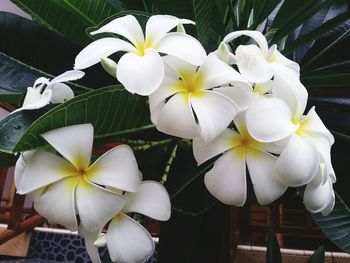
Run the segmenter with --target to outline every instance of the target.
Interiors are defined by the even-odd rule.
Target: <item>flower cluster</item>
[[[304,202],[308,211],[329,214],[333,208],[335,199],[332,185],[336,179],[331,162],[330,149],[335,140],[321,121],[313,107],[305,114],[308,92],[300,81],[299,65],[285,57],[279,52],[276,45],[269,47],[266,39],[260,32],[247,30],[232,32],[225,37],[216,51],[207,54],[199,41],[185,32],[183,24],[195,24],[191,21],[165,15],[156,15],[149,18],[145,27],[145,34],[134,16],[129,15],[115,19],[90,34],[111,33],[116,37],[107,37],[96,40],[82,50],[75,59],[75,73],[100,62],[109,73],[117,78],[129,92],[149,97],[151,120],[158,130],[170,135],[192,140],[194,157],[199,165],[217,157],[211,170],[206,173],[204,179],[208,191],[219,200],[228,205],[243,206],[246,200],[247,190],[246,167],[248,169],[258,203],[264,205],[271,203],[282,195],[288,187],[305,187]],[[57,129],[43,134],[43,138],[64,157],[40,151],[22,153],[16,168],[16,185],[20,194],[30,193],[33,197],[36,210],[51,221],[77,231],[85,238],[89,254],[94,262],[99,262],[96,245],[107,244],[113,261],[124,262],[144,262],[154,250],[152,239],[144,229],[126,214],[130,212],[142,213],[158,220],[167,220],[170,215],[170,203],[168,195],[162,186],[154,182],[141,182],[136,162],[130,148],[124,145],[110,150],[90,166],[93,132],[92,126],[87,124]],[[233,51],[229,42],[241,36],[249,36],[253,41],[246,45],[240,45]],[[116,63],[107,57],[117,52],[124,52]],[[101,230],[109,221],[108,233],[99,238]],[[77,215],[81,221],[78,226]]]

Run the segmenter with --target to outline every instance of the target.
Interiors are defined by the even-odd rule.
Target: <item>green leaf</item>
[[[308,76],[306,73],[305,76],[300,78],[302,82],[308,89],[312,89],[322,87],[349,87],[350,79],[350,73],[337,73],[329,74],[321,73],[321,74],[313,76]]]
[[[85,24],[89,26],[97,25],[103,20],[115,13],[113,8],[107,1],[103,0],[51,0],[63,8],[67,11],[73,14]]]
[[[333,210],[329,215],[325,216],[324,217],[321,213],[311,214],[314,221],[318,226],[322,232],[326,235],[328,239],[345,252],[350,253],[350,210],[349,208],[338,194],[336,192],[336,197],[335,206]]]
[[[256,29],[260,23],[261,24],[264,20],[268,19],[267,18],[280,2],[280,0],[253,0],[253,24],[251,27],[251,29]]]
[[[173,210],[180,212],[183,214],[194,216],[199,215],[203,213],[219,202],[209,193],[204,184],[204,174],[212,167],[212,163],[206,163],[199,167],[198,167],[193,155],[191,148],[183,148],[179,146],[174,160],[171,166],[166,186],[171,198]]]
[[[282,263],[282,259],[280,249],[279,244],[277,240],[274,232],[272,228],[270,228],[268,238],[267,250],[266,259],[266,263]]]
[[[154,127],[150,122],[148,106],[141,96],[132,95],[124,90],[114,86],[110,86],[89,92],[74,98],[56,107],[44,114],[41,112],[33,111],[17,112],[6,117],[0,121],[0,140],[1,150],[7,152],[17,152],[24,151],[36,148],[45,144],[39,135],[45,132],[60,127],[83,123],[92,123],[95,129],[95,138],[100,139],[133,133]],[[43,115],[39,119],[38,116]]]
[[[309,258],[308,263],[324,263],[325,259],[325,249],[324,245],[320,245],[322,246],[319,246],[317,250],[313,253],[313,255]]]
[[[16,162],[18,157],[13,154],[6,153],[2,152],[0,152],[0,168],[6,168],[14,166]]]
[[[85,30],[89,25],[76,17],[74,14],[69,12],[65,9],[58,5],[54,1],[50,0],[10,0],[15,4],[32,16],[33,20],[44,25],[48,28],[63,36],[64,36],[79,44],[83,46],[90,42],[90,38],[85,34]]]

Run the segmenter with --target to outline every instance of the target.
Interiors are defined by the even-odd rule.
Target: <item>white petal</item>
[[[18,193],[23,194],[29,193],[42,187],[58,181],[74,174],[74,168],[67,161],[60,157],[54,154],[47,152],[41,151],[37,151],[26,163],[24,171],[22,177],[20,185],[17,185],[17,189]]]
[[[237,106],[239,110],[240,111],[245,111],[259,99],[259,96],[255,94],[251,91],[247,91],[246,89],[243,89],[234,85],[233,87],[227,86],[214,89],[216,93],[217,92],[225,95],[233,101]]]
[[[260,205],[266,205],[274,201],[284,194],[287,188],[285,185],[278,181],[277,177],[275,173],[275,167],[277,158],[270,154],[252,149],[247,150],[246,159],[247,165],[254,189],[257,200]]]
[[[215,162],[213,167],[205,176],[204,181],[207,188],[210,193],[216,198],[225,204],[230,205],[239,206],[243,206],[246,200],[246,172],[244,152],[242,155],[242,149],[239,147],[231,150],[227,152]]]
[[[198,73],[204,76],[205,89],[208,89],[227,84],[234,82],[243,83],[243,85],[250,87],[250,84],[236,71],[218,58],[214,54],[210,54],[205,61],[203,65],[199,68]]]
[[[108,228],[107,235],[107,245],[109,252],[111,258],[113,262],[128,263],[141,263],[145,262],[153,255],[155,247],[153,240],[151,236],[144,227],[126,215],[121,213],[116,217],[112,220]]]
[[[320,211],[323,216],[325,216],[329,215],[332,211],[335,205],[335,195],[333,190],[331,196],[331,197],[326,207],[321,211]]]
[[[257,31],[243,30],[239,31],[237,31],[230,33],[224,38],[223,42],[227,43],[241,36],[248,36],[254,39],[257,43],[265,56],[269,55],[268,54],[268,46],[266,38],[265,39],[264,35]]]
[[[192,111],[187,94],[183,93],[178,93],[172,97],[165,103],[163,107],[156,108],[159,112],[157,114],[158,117],[155,124],[157,129],[167,134],[189,139],[197,137],[199,134],[196,122],[194,117]]]
[[[284,56],[275,48],[272,54],[270,59],[272,62],[270,61],[270,63],[277,63],[281,64],[294,70],[297,75],[299,76],[300,68],[299,64],[289,59]],[[271,47],[270,50],[272,47],[271,45]]]
[[[91,232],[86,230],[82,224],[80,224],[79,229],[79,235],[84,238],[85,247],[89,256],[89,257],[92,262],[93,263],[101,263],[100,257],[99,254],[98,247],[94,246],[94,242],[97,240],[100,235],[101,230],[93,231]]]
[[[170,199],[168,193],[163,185],[157,182],[153,181],[145,181],[140,184],[139,190],[135,193],[126,193],[126,197],[129,198],[126,207],[122,210],[127,213],[130,212],[134,212],[143,214],[151,218],[162,221],[166,221],[170,218],[171,212],[171,206]]]
[[[217,50],[208,55],[213,54],[218,57],[218,58],[224,62],[229,65],[232,65],[236,63],[236,60],[234,55],[230,52],[230,48],[229,47],[226,43],[222,42],[221,42]]]
[[[171,69],[177,73],[176,77],[172,72],[167,70],[165,73],[165,76],[178,79],[180,76],[182,79],[186,78],[186,75],[190,76],[194,76],[196,74],[197,70],[197,66],[180,59],[174,56],[169,55],[161,57],[166,65],[170,66]]]
[[[156,43],[162,38],[166,35],[167,31],[168,32],[179,24],[179,23],[184,24],[196,24],[192,21],[187,19],[180,19],[174,16],[166,15],[152,15],[148,20],[146,26],[146,38],[147,40],[153,42],[151,43]]]
[[[211,142],[207,143],[201,138],[195,138],[193,141],[193,153],[198,165],[200,165],[206,161],[236,146],[240,143],[240,135],[236,132],[230,129],[225,129],[224,132]]]
[[[89,231],[96,231],[100,229],[114,216],[119,213],[124,206],[126,201],[124,196],[119,195],[99,186],[93,184],[89,182],[82,178],[78,184],[76,190],[76,199],[77,207],[81,222],[85,228]]]
[[[144,56],[140,56],[134,53],[128,53],[122,56],[118,63],[117,74],[117,78],[124,86],[128,91],[132,93],[136,93],[140,95],[149,95],[155,91],[160,85],[163,79],[164,75],[164,68],[162,60],[159,54],[153,49],[146,49]]]
[[[240,45],[236,50],[236,63],[238,67],[240,73],[247,79],[251,82],[256,83],[260,83],[265,82],[272,78],[274,73],[272,69],[269,65],[260,49],[255,45]]]
[[[45,133],[41,135],[47,142],[57,150],[60,154],[74,165],[77,170],[84,169],[88,168],[90,161],[92,149],[93,139],[93,126],[90,124],[79,124],[81,125],[76,125],[59,128]]]
[[[107,57],[114,53],[120,51],[124,51],[128,52],[136,50],[135,47],[131,44],[123,40],[109,37],[105,38],[99,39],[86,46],[83,50],[82,49],[75,59],[75,63],[74,68],[77,69],[84,69],[89,67],[100,62],[102,57]]]
[[[320,184],[317,186],[313,186],[312,184],[308,184],[305,189],[303,200],[306,208],[310,211],[314,213],[320,212],[326,208],[331,201],[332,203],[332,197],[333,191],[332,184],[330,180],[327,180],[325,184]]]
[[[49,86],[52,91],[52,96],[50,102],[53,103],[62,103],[70,99],[74,98],[74,93],[70,87],[65,84],[61,83],[57,83]]]
[[[168,33],[165,37],[161,39],[156,48],[158,52],[159,52],[174,56],[185,61],[194,65],[201,65],[205,61],[206,57],[206,53],[200,42],[196,39],[188,35],[181,33],[177,33]]]
[[[305,137],[301,137],[297,135],[293,135],[288,143],[286,147],[282,152],[277,161],[276,166],[276,172],[281,182],[288,186],[296,187],[304,185],[308,183],[315,177],[319,167],[320,163],[320,159],[319,154],[317,150],[313,144],[309,139]]]
[[[334,137],[326,127],[320,118],[317,114],[315,110],[315,107],[312,107],[307,114],[307,115],[303,121],[303,128],[309,132],[321,134],[327,137],[329,141],[329,142],[331,146],[334,142]]]
[[[93,35],[101,33],[112,33],[120,35],[126,38],[130,41],[135,45],[137,45],[144,42],[144,37],[141,26],[140,25],[135,17],[131,15],[127,15],[127,16],[120,17],[113,20],[99,29],[90,33]]]
[[[134,155],[132,150],[129,146],[125,145],[120,145],[108,151],[92,164],[87,171],[87,178],[91,181],[95,183],[100,185],[107,186],[126,191],[131,192],[136,192],[139,186],[139,172],[137,163]]]
[[[201,95],[199,97],[195,96],[191,96],[190,101],[194,111],[198,119],[198,124],[200,128],[201,137],[208,142],[212,140],[225,130],[238,112],[238,108],[233,101],[224,95],[216,92],[207,90]]]
[[[273,97],[279,98],[285,101],[291,109],[293,116],[297,115],[301,116],[305,109],[307,103],[308,95],[306,88],[303,86],[298,77],[293,70],[282,65],[278,64],[272,64],[273,68],[275,72],[274,79],[274,87],[272,91]]]
[[[51,100],[52,96],[52,91],[46,89],[41,95],[40,92],[38,95],[38,89],[36,89],[28,88],[27,94],[24,101],[23,105],[21,109],[24,110],[29,110],[38,109],[43,107],[49,104]],[[36,93],[35,95],[33,94]],[[40,98],[39,95],[39,94],[40,94]]]
[[[75,192],[76,186],[80,178],[75,176],[74,177],[70,177],[50,185],[36,202],[34,202],[34,207],[38,213],[45,217],[50,223],[55,224],[59,224],[67,228],[72,231],[76,231],[78,227],[77,222],[75,211]]]
[[[247,126],[248,130],[252,137],[258,141],[263,142],[274,142],[279,141],[286,138],[295,132],[298,126],[292,123],[292,115],[289,108],[282,100],[272,98],[268,99],[260,100],[253,105],[247,110],[246,117]]]
[[[86,74],[82,71],[78,70],[69,70],[71,71],[67,71],[51,80],[48,87],[56,83],[58,83],[75,80],[80,79]]]

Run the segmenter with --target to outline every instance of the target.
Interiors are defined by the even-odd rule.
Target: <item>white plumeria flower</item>
[[[295,62],[286,58],[277,49],[277,45],[272,45],[269,49],[266,38],[261,33],[257,31],[241,30],[243,31],[236,31],[229,34],[224,38],[223,42],[227,43],[241,36],[248,36],[256,41],[258,45],[239,45],[235,52],[235,60],[240,73],[248,80],[252,83],[254,83],[254,91],[261,94],[271,92],[274,97],[280,98],[286,101],[291,101],[287,104],[293,105],[292,110],[294,113],[305,107],[307,100],[307,92],[305,88],[301,83],[299,79],[299,65]]]
[[[324,125],[312,107],[307,115],[303,116],[301,111],[294,115],[286,103],[280,99],[270,98],[271,99],[260,100],[248,109],[246,116],[248,130],[252,137],[258,141],[267,143],[274,142],[285,144],[284,150],[282,151],[276,164],[276,171],[281,181],[289,186],[300,186],[309,183],[316,175],[321,163],[326,163],[325,174],[331,177],[335,182],[335,175],[331,163],[330,150],[331,146],[334,142],[333,136]]]
[[[100,39],[93,42],[83,49],[75,59],[75,69],[83,69],[100,62],[102,57],[107,57],[112,54],[119,51],[127,52],[119,60],[116,72],[117,79],[122,83],[129,92],[144,95],[149,95],[155,91],[163,80],[164,68],[160,53],[169,54],[177,57],[195,65],[201,65],[206,57],[206,52],[198,40],[186,34],[179,32],[168,32],[180,23],[183,24],[194,24],[194,22],[186,19],[180,19],[173,16],[165,15],[154,15],[147,20],[145,36],[140,25],[134,16],[128,15],[114,20],[90,34],[109,33],[117,34],[127,39],[127,41],[117,38],[113,38],[109,37]]]
[[[333,210],[335,203],[335,196],[332,184],[333,184],[331,177],[325,174],[326,167],[326,163],[321,163],[319,170],[317,174],[313,180],[308,184],[306,186],[304,193],[303,199],[305,206],[310,212],[315,213],[321,212],[323,215],[327,215]],[[327,176],[325,181],[322,177]]]
[[[244,113],[240,113],[234,120],[238,131],[227,129],[211,143],[206,143],[201,139],[193,139],[193,145],[194,157],[199,165],[216,156],[222,154],[215,162],[213,168],[205,174],[204,182],[209,192],[220,201],[228,205],[243,206],[246,200],[247,193],[246,180],[246,167],[248,168],[255,194],[260,205],[265,205],[270,203],[277,199],[286,191],[287,187],[278,180],[275,171],[275,166],[277,158],[268,152],[279,152],[279,147],[273,144],[266,144],[258,142],[251,137],[246,128],[244,118]]]
[[[91,232],[100,228],[124,207],[126,200],[125,196],[106,189],[111,187],[122,191],[137,192],[139,184],[139,172],[135,158],[130,147],[123,145],[114,148],[107,152],[90,166],[93,141],[93,126],[89,124],[82,124],[56,129],[42,134],[43,138],[64,157],[46,151],[40,150],[23,155],[17,162],[15,171],[16,187],[19,194],[35,193],[34,208],[50,222],[60,224],[71,230],[78,230],[76,215],[79,215],[82,225]]]
[[[74,94],[71,88],[67,85],[61,82],[65,82],[79,79],[83,77],[85,73],[79,70],[72,70],[64,73],[56,77],[50,81],[49,79],[42,77],[38,78],[34,83],[33,87],[28,87],[27,91],[22,107],[14,111],[15,112],[22,110],[30,110],[42,108],[50,103],[62,103],[67,100],[74,98]]]
[[[85,243],[90,257],[93,263],[100,263],[99,253],[97,248],[106,244],[111,258],[113,262],[128,263],[141,263],[145,262],[153,255],[155,247],[153,239],[146,229],[137,222],[127,215],[127,213],[140,213],[157,220],[162,221],[166,221],[170,218],[171,210],[170,198],[166,190],[162,184],[152,181],[142,181],[136,193],[126,193],[125,196],[127,201],[121,212],[115,216],[109,224],[106,235],[100,237],[100,231],[93,232],[89,232],[81,227],[79,232],[85,239]]]
[[[236,114],[240,110],[241,98],[246,93],[251,92],[251,86],[239,73],[219,59],[214,54],[210,54],[207,58],[202,66],[197,67],[171,56],[164,57],[165,71],[165,77],[159,89],[149,97],[150,104],[151,118],[157,129],[165,133],[176,136],[189,139],[201,137],[206,141],[211,141],[226,129]],[[227,86],[232,83],[235,87]]]

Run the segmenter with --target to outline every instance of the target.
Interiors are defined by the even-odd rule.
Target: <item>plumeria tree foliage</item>
[[[97,246],[107,246],[113,262],[145,262],[155,249],[151,235],[139,224],[140,214],[164,222],[162,228],[159,249],[159,260],[165,262],[198,262],[200,255],[214,262],[218,246],[214,239],[219,237],[200,228],[204,218],[210,225],[226,215],[219,203],[240,206],[256,201],[259,205],[267,205],[282,197],[288,187],[301,192],[306,208],[324,233],[344,251],[350,252],[347,242],[349,235],[347,225],[350,215],[347,203],[350,199],[346,189],[348,165],[345,152],[349,139],[348,112],[349,54],[345,47],[349,44],[350,12],[346,1],[316,0],[200,0],[145,0],[86,0],[82,1],[28,0],[12,0],[33,17],[32,21],[6,13],[0,13],[0,32],[6,41],[0,41],[0,102],[14,105],[18,109],[0,121],[0,163],[3,168],[16,164],[15,182],[19,193],[31,195],[36,210],[50,221],[80,232],[93,262],[100,262]],[[169,257],[166,252],[175,247],[180,236],[185,235],[183,248],[176,252],[176,257]],[[103,153],[91,149],[112,144],[122,144]],[[209,245],[213,249],[196,251],[201,245]],[[184,234],[178,226],[191,229]],[[58,216],[55,211],[58,205],[62,211]],[[199,232],[202,239],[194,238]]]

